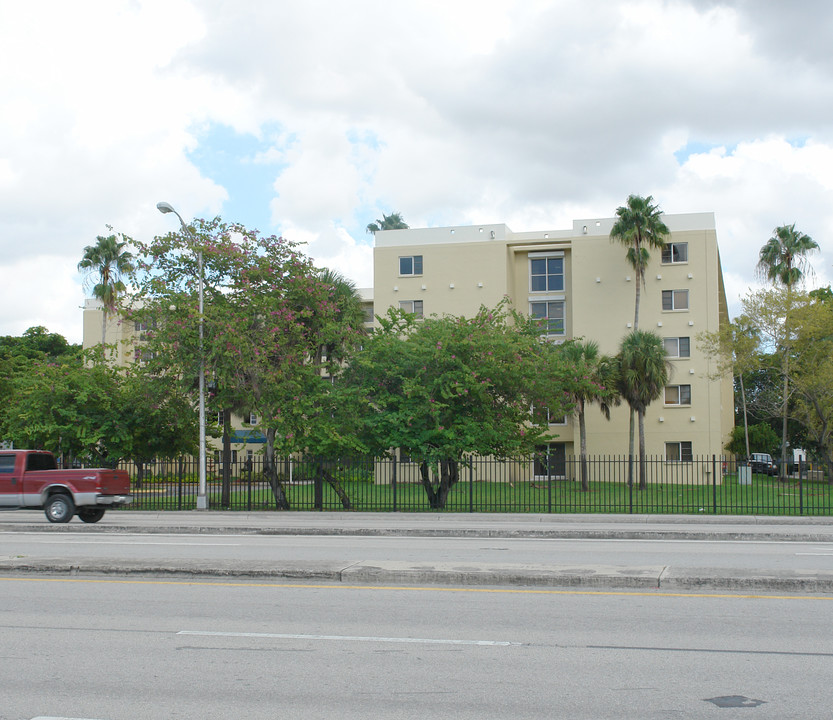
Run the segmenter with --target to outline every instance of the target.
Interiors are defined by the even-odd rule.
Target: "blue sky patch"
[[[251,229],[257,228],[263,235],[273,234],[277,229],[271,222],[270,202],[275,196],[273,185],[278,175],[287,165],[277,160],[272,161],[263,159],[280,141],[281,129],[279,125],[264,126],[261,138],[248,134],[239,133],[229,126],[214,123],[196,132],[198,144],[194,150],[188,153],[188,158],[199,170],[202,175],[211,179],[225,188],[229,196],[220,213],[224,220],[231,222],[239,222]]]
[[[697,141],[693,141],[688,143],[674,153],[679,165],[684,165],[691,155],[701,154],[705,154],[718,147],[726,147],[727,154],[731,155],[736,146],[717,143],[708,143]]]

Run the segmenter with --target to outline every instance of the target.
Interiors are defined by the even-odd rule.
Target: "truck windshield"
[[[45,453],[34,453],[27,456],[27,471],[48,470],[52,470],[56,469],[56,463],[53,455]]]

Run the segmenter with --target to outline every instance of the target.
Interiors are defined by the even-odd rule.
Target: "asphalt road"
[[[0,578],[0,619],[4,673],[0,719],[13,720],[50,717],[113,720],[265,718],[453,718],[461,720],[572,718],[577,720],[607,718],[827,718],[833,695],[833,637],[828,629],[833,597],[781,596],[620,591],[453,587],[413,588],[348,587],[340,584],[48,576],[43,574]]]

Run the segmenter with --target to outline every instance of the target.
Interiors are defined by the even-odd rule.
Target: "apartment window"
[[[688,243],[667,243],[662,250],[662,264],[688,263],[688,255],[687,251],[688,247]]]
[[[551,335],[565,335],[565,325],[564,321],[565,307],[564,301],[542,301],[540,302],[530,302],[530,316],[541,321],[542,334]]]
[[[564,288],[564,257],[534,257],[530,256],[530,292],[547,292],[562,291]]]
[[[423,300],[409,300],[407,301],[400,301],[399,306],[402,311],[406,313],[415,315],[418,319],[423,317]]]
[[[689,307],[689,290],[662,290],[662,308],[664,311],[679,310],[687,310]]]
[[[399,258],[399,274],[404,276],[421,275],[423,274],[423,256],[419,255],[413,256],[403,256]]]
[[[254,426],[258,424],[258,417],[255,413],[251,412],[249,415],[248,420],[248,424]]]
[[[690,337],[670,337],[668,338],[664,338],[664,347],[669,358],[690,358]]]
[[[679,406],[691,404],[691,385],[671,385],[665,387],[665,405],[677,405]]]
[[[692,445],[691,441],[682,441],[678,442],[669,442],[665,443],[666,453],[666,460],[672,462],[690,462],[693,460]]]

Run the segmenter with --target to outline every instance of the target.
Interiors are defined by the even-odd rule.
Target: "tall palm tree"
[[[388,215],[383,214],[382,219],[368,224],[366,230],[369,233],[374,234],[379,231],[399,229],[409,229],[408,223],[407,225],[399,212],[395,212]]]
[[[626,257],[635,274],[635,297],[633,331],[638,331],[641,294],[641,290],[645,284],[645,273],[650,257],[649,248],[662,249],[665,244],[665,238],[670,232],[661,218],[661,210],[654,204],[652,195],[646,197],[630,194],[625,205],[616,209],[617,219],[611,229],[610,236],[611,241],[618,241],[628,248]],[[629,426],[629,458],[633,458],[634,450],[634,413],[633,408],[630,413]]]
[[[662,213],[658,206],[654,204],[652,196],[643,197],[636,195],[629,195],[626,206],[620,206],[616,211],[617,218],[610,232],[610,241],[618,241],[627,247],[627,260],[634,270],[636,276],[635,291],[635,305],[633,329],[638,331],[641,288],[645,285],[645,273],[650,257],[649,249],[662,249],[665,244],[665,238],[670,232],[660,217]]]
[[[639,438],[639,489],[645,489],[647,485],[646,476],[644,421],[645,412],[650,403],[662,396],[670,374],[671,368],[664,345],[663,339],[653,332],[636,330],[624,337],[617,359],[620,393],[638,418]]]
[[[796,230],[794,224],[776,227],[772,236],[760,250],[757,271],[759,275],[786,289],[786,312],[784,320],[784,338],[782,363],[783,383],[782,412],[782,440],[779,478],[784,480],[787,463],[787,437],[789,386],[790,322],[791,295],[793,287],[800,282],[810,267],[806,257],[811,252],[818,249],[818,244],[809,236]]]
[[[597,404],[603,415],[609,420],[611,406],[620,404],[620,396],[611,373],[611,359],[599,353],[599,345],[594,341],[571,340],[559,347],[559,351],[567,362],[574,380],[569,385],[568,393],[579,423],[580,447],[580,470],[581,490],[586,493],[589,489],[587,457],[586,408],[593,403]]]
[[[130,240],[120,233],[107,236],[97,236],[95,245],[85,246],[82,260],[77,264],[78,269],[86,274],[85,287],[92,286],[92,296],[102,302],[102,347],[105,343],[108,315],[115,312],[119,296],[126,290],[123,279],[133,271],[133,256],[126,248]]]

